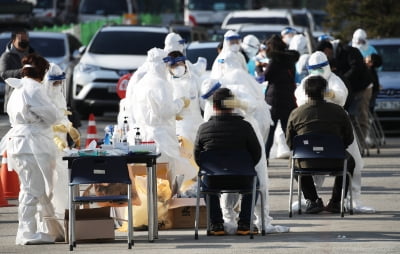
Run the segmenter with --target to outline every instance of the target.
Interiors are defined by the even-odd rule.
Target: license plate
[[[400,110],[400,101],[377,101],[376,104],[375,110]]]
[[[111,85],[113,86],[108,86],[108,92],[111,93],[116,93],[116,85]]]

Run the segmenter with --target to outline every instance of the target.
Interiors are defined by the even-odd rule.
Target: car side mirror
[[[85,46],[81,46],[78,50],[79,54],[82,55],[83,55],[86,50],[87,47]]]

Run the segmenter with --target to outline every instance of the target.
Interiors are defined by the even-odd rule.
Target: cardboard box
[[[115,239],[114,220],[110,216],[110,207],[101,207],[103,208],[81,209],[77,209],[75,215],[76,213],[75,228],[75,237],[76,241],[86,241],[90,240],[95,241]],[[68,242],[69,210],[66,210],[64,223],[65,229],[66,242]]]
[[[143,176],[147,175],[147,171],[146,164],[128,164],[129,175],[133,181],[134,176],[137,175]],[[168,169],[168,163],[157,163],[156,168],[156,172],[157,178],[166,179],[167,179]]]
[[[172,228],[177,229],[193,228],[194,230],[195,224],[196,202],[196,198],[171,198],[169,206],[169,215],[172,221]],[[206,228],[207,222],[206,207],[203,199],[200,199],[199,228]]]

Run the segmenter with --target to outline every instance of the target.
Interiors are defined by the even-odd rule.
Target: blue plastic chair
[[[229,193],[252,194],[252,200],[250,226],[250,238],[253,239],[253,230],[254,210],[256,199],[256,191],[260,195],[262,208],[264,205],[264,198],[257,184],[257,172],[255,171],[253,159],[247,151],[243,150],[226,150],[222,151],[218,150],[213,150],[209,151],[205,151],[200,154],[200,161],[197,184],[196,214],[195,215],[195,239],[198,240],[199,210],[200,212],[200,197],[203,195],[211,195],[209,194],[217,195],[223,193]],[[244,188],[239,188],[236,186],[220,186],[220,188],[216,188],[210,189],[201,184],[201,181],[204,176],[211,177],[228,178],[233,176],[236,177],[251,178],[252,182],[252,186]],[[207,210],[207,235],[210,235],[210,211],[209,198],[206,198],[207,202],[206,206]],[[264,212],[261,208],[262,226],[262,235],[265,235],[265,229]]]
[[[292,207],[293,185],[294,177],[298,176],[298,200],[299,208],[298,213],[301,214],[301,176],[306,175],[318,175],[343,176],[341,195],[341,217],[344,217],[344,199],[346,184],[346,177],[349,177],[350,215],[353,214],[352,202],[351,179],[351,174],[347,170],[347,163],[346,150],[340,137],[331,134],[313,133],[311,134],[307,134],[295,136],[293,142],[293,148],[291,160],[290,196],[289,199],[289,217],[292,217]],[[321,168],[302,168],[300,164],[301,161],[311,161],[313,160],[321,164]],[[331,163],[336,161],[344,166],[337,167]]]
[[[71,252],[75,246],[76,248],[75,233],[75,205],[96,202],[102,202],[127,203],[128,207],[128,248],[131,249],[134,244],[133,237],[132,207],[131,182],[126,162],[123,158],[117,157],[101,157],[103,158],[87,156],[89,157],[83,157],[73,160],[70,170],[69,193],[69,247]],[[79,191],[75,191],[80,184],[96,184],[99,183],[122,183],[127,184],[127,195],[97,196],[83,196],[79,195]]]

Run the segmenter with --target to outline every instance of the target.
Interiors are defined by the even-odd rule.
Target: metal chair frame
[[[195,217],[195,239],[198,239],[199,214],[200,212],[200,197],[203,195],[217,195],[223,193],[227,193],[252,194],[251,216],[250,221],[250,239],[254,239],[253,234],[254,208],[256,204],[256,192],[260,195],[262,208],[264,205],[264,197],[257,184],[258,179],[257,174],[254,168],[253,161],[248,152],[240,150],[231,151],[207,151],[202,153],[200,159],[200,167],[198,175],[197,184],[196,210]],[[253,177],[253,182],[251,188],[237,188],[215,189],[208,189],[201,185],[201,180],[203,176],[232,176]],[[207,220],[207,235],[210,235],[210,212],[209,197],[206,198]],[[265,230],[264,209],[261,209],[262,225],[262,230],[261,230],[263,237],[265,234]]]
[[[127,203],[128,207],[128,249],[131,249],[134,244],[133,235],[132,206],[132,196],[131,192],[132,188],[126,161],[117,157],[99,158],[87,156],[89,157],[83,157],[73,160],[70,170],[69,191],[69,239],[69,248],[71,252],[76,245],[75,234],[75,205],[80,204],[84,204],[96,202],[104,202]],[[97,196],[81,196],[76,189],[81,184],[94,184],[97,183],[122,183],[127,184],[127,195]]]
[[[299,204],[298,213],[301,214],[301,176],[306,175],[320,175],[339,176],[343,176],[341,195],[341,209],[340,211],[341,217],[344,217],[344,199],[346,184],[346,177],[349,177],[349,188],[348,188],[350,199],[350,214],[353,214],[351,182],[352,178],[350,173],[347,170],[347,160],[344,146],[341,140],[338,136],[327,134],[307,134],[303,135],[294,136],[293,144],[293,148],[291,160],[291,173],[290,182],[289,205],[289,217],[292,217],[293,182],[295,177],[298,176],[298,200]],[[324,168],[320,169],[316,168],[301,168],[300,163],[298,168],[296,165],[296,160],[312,160],[314,159],[331,159],[343,161],[343,168]]]

